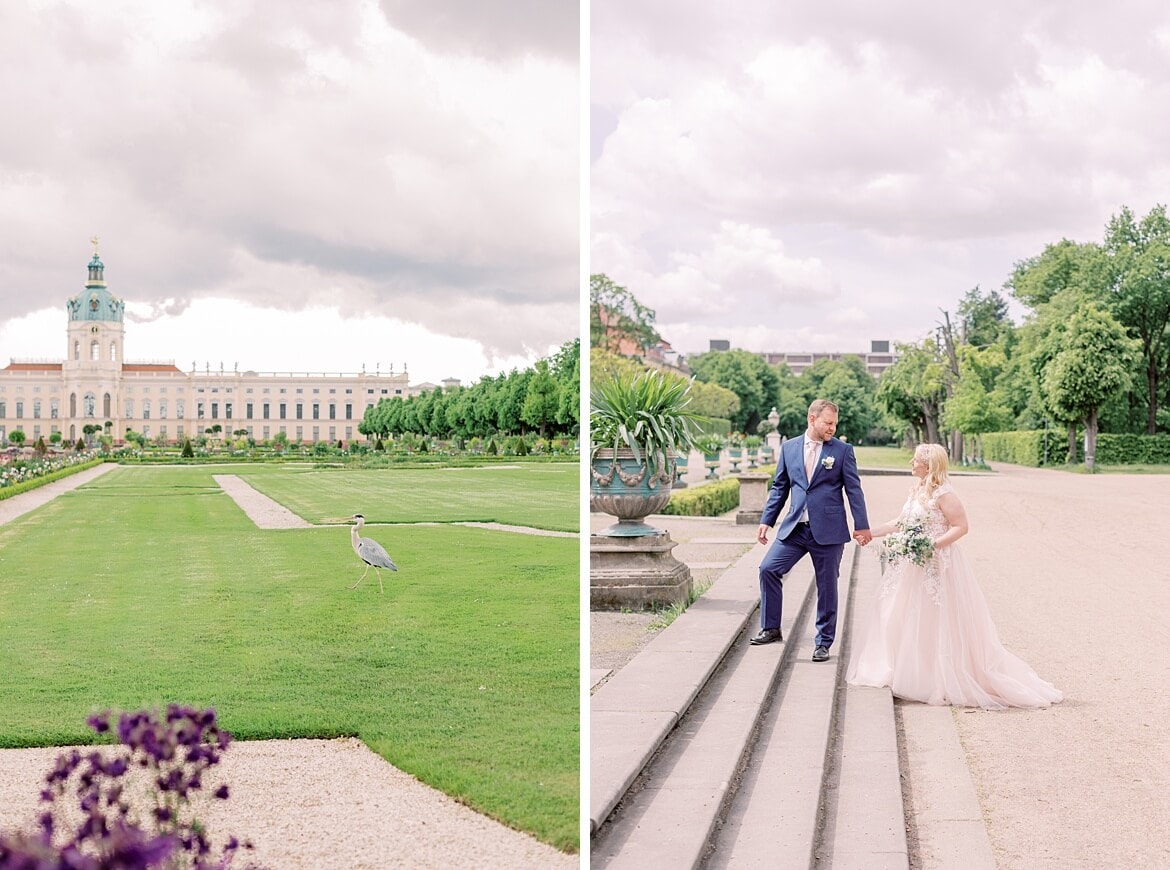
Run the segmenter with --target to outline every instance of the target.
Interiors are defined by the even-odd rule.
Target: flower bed
[[[28,491],[95,466],[104,460],[97,451],[84,451],[80,453],[26,460],[19,459],[9,464],[0,466],[0,500]]]

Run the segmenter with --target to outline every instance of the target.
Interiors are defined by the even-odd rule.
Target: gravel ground
[[[968,514],[971,531],[961,544],[972,562],[1004,644],[1065,693],[1064,701],[1046,710],[989,712],[957,709],[951,712],[1000,870],[1076,870],[1170,868],[1170,602],[1170,552],[1164,531],[1170,510],[1170,479],[1165,475],[1086,475],[997,464],[995,474],[955,476],[954,484]],[[653,637],[644,614],[591,613],[591,664],[596,669],[619,668]],[[896,517],[909,487],[908,477],[867,476],[862,479],[873,523]],[[945,821],[920,833],[923,851],[913,856],[915,869],[932,870],[946,866],[928,845],[953,836]],[[906,774],[912,783],[923,778],[929,756],[909,756]],[[683,533],[683,524],[671,517],[669,530],[677,541]],[[913,746],[929,740],[930,734],[907,734]],[[906,716],[905,728],[912,731],[915,717]]]
[[[1164,537],[1170,506],[1170,478],[1164,475],[1085,475],[996,464],[996,474],[964,477],[953,482],[969,516],[971,533],[960,542],[973,564],[1003,642],[1066,695],[1063,702],[1043,711],[952,711],[1000,870],[1096,870],[1100,868],[1161,868],[1170,866],[1170,608],[1170,555]],[[871,477],[863,479],[870,516],[877,522],[896,515],[907,490],[906,479]],[[940,866],[924,853],[918,865],[926,870]],[[920,759],[909,757],[911,783]]]
[[[231,788],[231,800],[210,806],[206,815],[209,830],[251,839],[256,848],[250,859],[270,868],[500,868],[576,868],[580,860],[473,811],[387,763],[356,739],[233,742],[218,769]],[[36,819],[41,779],[61,750],[51,749],[0,750],[0,829],[28,824]],[[217,480],[261,528],[303,527],[309,524],[232,475],[221,475]],[[6,522],[115,467],[107,464],[0,503],[0,523]]]

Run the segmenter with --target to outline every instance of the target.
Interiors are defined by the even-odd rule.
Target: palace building
[[[71,444],[84,437],[87,424],[121,442],[127,429],[141,433],[149,439],[174,443],[212,431],[224,438],[244,429],[252,439],[268,440],[283,432],[290,441],[351,441],[360,436],[357,427],[367,410],[383,398],[412,395],[435,385],[409,386],[407,372],[345,374],[289,373],[215,370],[180,370],[173,361],[134,361],[125,359],[124,302],[109,293],[95,243],[84,292],[68,300],[66,356],[63,361],[13,360],[0,371],[0,446],[12,431],[23,430],[28,444],[59,431]]]

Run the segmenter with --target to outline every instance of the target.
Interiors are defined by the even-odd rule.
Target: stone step
[[[593,694],[590,701],[590,791],[589,804],[591,833],[600,827],[668,734],[673,730],[733,644],[749,626],[759,628],[755,615],[759,604],[758,565],[766,550],[761,546],[746,553],[691,606]],[[811,569],[793,574],[794,582],[785,585],[788,618],[795,616],[811,582]]]
[[[722,815],[725,800],[753,740],[761,710],[766,709],[778,672],[799,648],[791,643],[749,647],[747,640],[758,629],[754,622],[742,627],[719,670],[710,679],[637,784],[623,798],[621,805],[591,846],[593,868],[696,867],[706,852],[714,827]],[[785,581],[787,619],[781,624],[787,638],[798,634],[808,622],[814,596],[811,570],[796,570]]]
[[[649,703],[638,711],[609,709],[603,717],[594,707],[591,774],[592,868],[789,866],[805,867],[908,868],[908,863],[893,703],[889,690],[845,686],[844,677],[857,611],[867,618],[876,578],[867,575],[861,600],[855,600],[859,571],[878,572],[876,559],[864,559],[855,547],[843,567],[838,641],[829,664],[809,661],[814,637],[815,586],[806,559],[785,582],[785,644],[750,649],[745,641],[757,628],[755,619],[741,621],[739,634],[723,647],[721,663],[703,675],[703,684],[672,690],[689,698],[670,724],[666,715],[654,719],[652,751],[642,736],[640,751],[626,753],[624,777],[613,771],[622,745],[629,747],[637,733],[620,730],[654,714]],[[711,589],[721,588],[724,602],[750,600],[749,618],[759,605],[756,572],[762,549],[749,553]],[[696,644],[681,633],[672,643],[676,655]],[[701,611],[685,633],[708,633]],[[660,682],[681,681],[657,667]],[[599,778],[599,759],[610,771]],[[598,732],[598,723],[608,721],[608,729]]]
[[[839,597],[838,636],[828,663],[814,663],[809,658],[816,632],[812,619],[804,628],[798,644],[799,654],[794,656],[777,689],[775,702],[761,721],[759,737],[720,832],[709,866],[715,868],[775,865],[778,859],[783,866],[812,867],[817,842],[826,769],[831,758],[838,682],[843,680],[847,656],[841,652],[846,646],[851,605],[850,584],[856,557],[846,564]]]

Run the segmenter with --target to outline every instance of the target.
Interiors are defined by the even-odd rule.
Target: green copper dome
[[[108,290],[104,278],[104,266],[96,251],[88,265],[88,278],[84,292],[68,300],[67,307],[70,321],[124,321],[124,301],[115,298]]]

